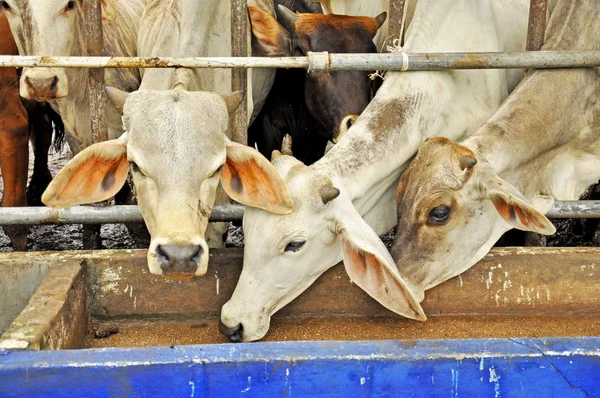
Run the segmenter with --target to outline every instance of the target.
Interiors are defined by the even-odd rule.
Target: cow
[[[425,138],[442,135],[459,140],[471,134],[493,114],[522,76],[522,70],[448,71],[435,72],[388,73],[376,96],[343,138],[319,161],[308,167],[289,156],[280,156],[272,162],[283,178],[293,201],[294,209],[289,215],[277,215],[263,210],[246,209],[243,225],[245,238],[244,267],[232,297],[222,308],[221,331],[233,341],[250,341],[262,338],[268,330],[271,316],[305,290],[324,272],[342,259],[351,280],[388,308],[407,317],[424,320],[425,316],[419,303],[397,271],[378,236],[389,231],[395,224],[395,191],[399,177]],[[406,34],[405,51],[410,52],[521,51],[525,46],[528,0],[419,0]]]
[[[328,140],[336,142],[348,129],[368,104],[372,96],[372,84],[367,71],[343,71],[312,73],[295,69],[278,69],[272,89],[261,112],[249,129],[249,145],[256,145],[263,155],[269,157],[273,151],[280,147],[285,133],[292,137],[295,156],[306,164],[311,164],[323,156]],[[271,56],[302,56],[310,52],[327,51],[331,53],[373,53],[377,51],[372,39],[387,18],[385,11],[374,18],[342,15],[323,15],[319,3],[297,1],[280,1],[277,8],[277,20],[268,13],[257,8],[249,7],[253,38]]]
[[[145,72],[140,90],[130,94],[109,87],[108,94],[117,107],[122,109],[126,133],[118,139],[92,145],[73,158],[51,183],[42,198],[46,205],[57,207],[101,201],[115,194],[125,182],[127,171],[131,168],[140,208],[151,237],[148,253],[148,266],[151,273],[177,279],[185,279],[206,274],[209,255],[205,231],[214,204],[219,182],[230,197],[239,202],[281,214],[291,211],[291,201],[283,180],[266,158],[253,148],[231,142],[228,128],[229,116],[242,102],[243,94],[238,92],[222,96],[214,92],[198,91],[226,76],[221,70],[152,69]],[[231,51],[218,35],[229,30],[229,3],[218,0],[150,0],[145,10],[140,29],[140,51],[143,56],[172,55],[177,56],[222,55]],[[256,92],[261,93],[266,90],[258,85],[260,75],[253,74]],[[269,7],[264,0],[261,7]],[[209,48],[219,52],[214,55]]]
[[[47,0],[5,0],[0,3],[7,17],[21,55],[62,56],[83,56],[87,55],[83,5],[83,1]],[[92,143],[89,102],[87,91],[89,71],[87,68],[24,68],[20,80],[20,93],[23,98],[49,102],[60,115],[64,123],[67,133],[66,140],[75,155]],[[140,18],[146,0],[102,0],[102,11],[105,54],[111,56],[137,56],[136,41]],[[105,76],[107,84],[129,92],[139,87],[140,76],[139,71],[132,69],[106,69]],[[109,138],[116,138],[123,132],[120,114],[113,106],[107,106],[107,121]]]
[[[401,178],[397,194],[397,211],[398,229],[392,252],[395,263],[418,300],[422,300],[425,291],[465,271],[479,261],[505,232],[514,228],[546,235],[555,233],[555,228],[544,215],[552,206],[554,200],[575,200],[600,179],[600,71],[596,68],[585,69],[541,70],[530,71],[497,112],[473,135],[458,145],[445,138],[432,138],[422,144],[416,157]],[[545,34],[546,40],[542,50],[600,50],[600,8],[595,0],[563,0],[556,5]]]
[[[52,138],[52,122],[57,126],[57,144],[60,148],[60,140],[64,133],[60,118],[46,105],[28,101],[23,104],[19,95],[18,75],[16,68],[0,68],[0,167],[4,184],[1,206],[6,207],[37,205],[40,201],[41,194],[52,178],[48,168],[48,153]],[[5,15],[0,14],[0,54],[7,55],[18,55],[18,51]],[[19,250],[25,250],[27,245],[27,226],[5,226],[4,231],[9,238],[14,249]],[[30,138],[34,149],[34,168],[29,187],[27,187],[27,179],[29,160],[29,151],[28,144]]]

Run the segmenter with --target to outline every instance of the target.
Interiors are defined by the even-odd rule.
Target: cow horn
[[[281,156],[282,156],[282,153],[278,150],[273,150],[271,156],[271,162],[272,162]]]
[[[324,186],[319,191],[323,204],[327,204],[338,197],[340,193],[339,189],[336,188],[331,186]]]
[[[281,153],[284,155],[293,156],[292,145],[292,138],[289,134],[285,134],[283,138],[281,150]]]
[[[461,157],[459,162],[461,170],[464,170],[469,169],[473,167],[477,164],[477,159],[471,156],[467,155]]]
[[[279,5],[278,7],[281,18],[280,24],[290,33],[295,34],[295,24],[298,19],[298,15],[283,5]]]

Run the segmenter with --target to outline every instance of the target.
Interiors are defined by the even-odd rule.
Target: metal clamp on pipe
[[[310,50],[307,54],[308,60],[308,73],[321,72],[330,73],[330,58],[328,52],[310,52]]]

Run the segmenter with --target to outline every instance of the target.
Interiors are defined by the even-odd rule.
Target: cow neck
[[[442,135],[454,140],[461,140],[470,134],[493,113],[502,97],[501,93],[490,93],[491,81],[498,78],[497,88],[501,86],[503,74],[488,71],[488,85],[470,84],[466,81],[476,73],[425,72],[389,73],[374,99],[342,140],[323,158],[311,167],[330,178],[334,184],[347,190],[353,201],[362,203],[373,202],[365,199],[373,192],[383,192],[387,186],[395,182],[424,138]],[[481,19],[492,18],[490,1],[483,7],[480,2],[447,0],[420,1],[407,33],[405,51],[410,52],[455,51],[475,51],[497,47],[482,34],[490,23],[484,26]],[[521,27],[515,27],[516,21],[499,21],[505,25],[523,29],[522,34],[516,35],[512,32],[505,32],[506,36],[519,36],[524,42],[525,18]],[[508,38],[500,37],[500,51],[513,49],[506,44]],[[495,96],[498,101],[480,101],[475,99]],[[463,37],[473,37],[471,43],[464,43]],[[457,100],[458,93],[463,95]],[[462,115],[458,121],[456,115]]]
[[[570,70],[540,70],[530,72],[523,81],[485,125],[463,143],[491,166],[495,172],[515,185],[530,194],[544,184],[540,171],[546,169],[560,154],[569,152],[569,148],[579,150],[589,142],[591,153],[595,143],[594,131],[598,131],[600,113],[598,75],[595,69],[574,69]],[[555,8],[546,34],[547,40],[542,50],[598,50],[600,45],[597,39],[600,35],[600,13],[594,0],[561,1]],[[533,184],[529,178],[519,178],[523,175],[538,175]]]

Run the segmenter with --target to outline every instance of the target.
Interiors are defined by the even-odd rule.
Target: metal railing
[[[76,206],[59,209],[44,207],[0,208],[0,225],[33,225],[56,224],[85,224],[140,223],[144,221],[138,205],[119,205],[106,207],[90,206]],[[600,218],[600,201],[557,201],[547,214],[549,218],[561,219],[568,218]],[[239,205],[215,205],[210,218],[210,222],[227,222],[232,221],[241,222],[245,211],[245,206]]]
[[[323,72],[347,70],[424,71],[435,71],[453,69],[488,69],[533,68],[538,69],[600,67],[600,50],[592,51],[552,51],[506,52],[440,53],[392,53],[370,54],[336,54],[324,52],[309,52],[307,56],[301,57],[152,57],[96,57],[0,56],[0,67],[53,67],[76,68],[227,68],[233,69],[262,68],[303,68],[311,72]]]

